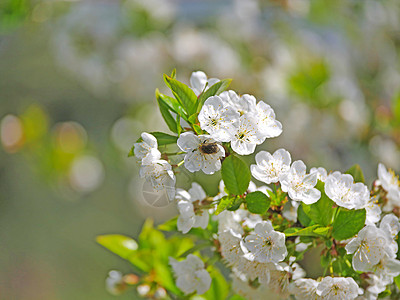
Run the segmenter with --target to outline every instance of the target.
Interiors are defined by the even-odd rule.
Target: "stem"
[[[177,164],[177,167],[180,167],[184,162],[184,160],[183,160]]]
[[[169,156],[180,155],[185,153],[187,153],[183,151],[181,152],[168,153],[166,152],[161,154]]]

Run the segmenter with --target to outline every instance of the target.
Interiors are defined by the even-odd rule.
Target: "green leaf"
[[[138,246],[137,242],[133,239],[129,237],[123,235],[117,234],[110,234],[108,235],[103,235],[97,236],[96,241],[101,245],[110,251],[124,259],[127,260],[142,271],[149,271],[150,267],[144,260],[140,258],[141,252],[137,250]]]
[[[197,109],[198,113],[201,109],[205,101],[210,97],[216,95],[218,95],[224,91],[228,89],[229,86],[232,81],[232,79],[225,79],[216,83],[210,87],[199,96],[199,100]]]
[[[170,97],[161,93],[160,93],[158,89],[156,89],[156,97],[157,101],[160,101],[167,105],[171,111],[175,112],[175,113],[180,115],[183,119],[187,121],[188,118],[185,110],[182,106],[178,101],[178,100],[172,97]]]
[[[218,269],[212,266],[211,265],[208,269],[208,270],[212,279],[211,285],[209,290],[204,294],[205,298],[206,299],[211,300],[215,300],[226,299],[229,293],[230,289],[228,282]]]
[[[197,101],[198,101],[197,97],[193,91],[192,89],[191,89],[186,85],[182,83],[177,80],[170,77],[164,74],[164,79],[167,85],[171,89],[173,93],[176,98],[185,109],[189,115],[191,115],[197,112]]]
[[[203,132],[199,125],[195,124],[193,124],[193,128],[198,135],[203,134]]]
[[[400,275],[398,275],[398,276],[394,278],[394,281],[397,287],[400,289]]]
[[[123,235],[117,234],[110,234],[108,235],[103,235],[97,236],[96,240],[98,243],[112,252],[125,259],[128,259],[130,255],[138,249],[138,245],[136,241],[129,237]]]
[[[304,212],[303,205],[304,204],[303,202],[301,206],[300,204],[297,211],[297,216],[299,221],[302,225],[306,227],[310,225],[311,221],[310,217]]]
[[[177,133],[179,134],[179,130],[180,124],[178,125],[177,121],[175,119],[172,115],[169,110],[169,106],[164,102],[158,97],[157,96],[157,100],[160,111],[162,116],[166,123],[168,127],[172,132]],[[176,116],[179,118],[179,115]]]
[[[173,136],[162,132],[150,132],[157,140],[158,146],[160,146],[172,144],[176,144],[177,142],[178,137],[177,136]],[[134,147],[133,145],[128,154],[128,157],[134,156]],[[135,142],[138,143],[142,142],[142,138],[140,138]]]
[[[249,212],[257,214],[265,214],[267,211],[270,205],[271,201],[264,193],[260,191],[258,191],[247,194],[245,199],[247,204],[247,208]]]
[[[284,231],[286,237],[297,236],[314,236],[316,237],[325,236],[329,229],[328,227],[322,227],[316,224],[305,228],[293,227],[289,228]]]
[[[177,221],[178,217],[175,217],[157,226],[157,229],[164,231],[177,231]]]
[[[171,73],[170,77],[174,79],[176,78],[176,69],[175,67]]]
[[[241,195],[246,192],[249,185],[251,179],[251,175],[250,171],[245,162],[238,157],[233,155],[230,155],[223,161],[222,166],[222,178],[225,184],[225,185],[229,192],[235,195]]]
[[[335,203],[330,199],[326,195],[324,191],[324,182],[318,181],[316,188],[321,191],[321,198],[316,202],[310,205],[303,204],[301,205],[303,210],[308,217],[317,224],[319,224],[323,226],[327,226],[331,224],[334,211],[333,207]]]
[[[154,265],[155,272],[155,276],[154,281],[156,282],[168,290],[176,294],[181,295],[182,295],[182,292],[176,287],[171,268],[167,265],[162,262],[155,262]]]
[[[190,116],[189,115],[188,121],[190,124],[194,124],[198,123],[195,121],[197,121],[198,113],[196,113],[194,114]]]
[[[363,173],[361,167],[357,164],[355,164],[349,169],[344,173],[352,175],[355,181],[356,182],[360,182],[364,183],[365,181]]]
[[[219,203],[218,204],[215,214],[217,215],[221,213],[223,211],[229,207],[233,204],[234,204],[236,197],[233,197],[228,195],[221,198]]]
[[[366,213],[365,209],[357,210],[348,210],[341,207],[339,212],[333,223],[333,227],[332,236],[337,240],[344,240],[350,238],[354,236],[363,228],[365,223]]]

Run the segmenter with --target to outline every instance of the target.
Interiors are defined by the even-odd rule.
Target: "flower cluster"
[[[207,299],[217,291],[221,292],[221,284],[231,278],[233,292],[247,299],[261,299],[270,291],[284,299],[293,296],[297,299],[375,299],[390,294],[400,297],[400,291],[393,283],[400,284],[400,262],[398,256],[400,201],[400,186],[398,178],[393,171],[389,171],[381,163],[378,167],[378,178],[369,190],[359,166],[355,165],[346,172],[328,171],[320,166],[308,169],[302,160],[293,161],[290,152],[281,148],[274,152],[262,151],[255,154],[255,163],[248,166],[239,156],[253,154],[256,148],[268,138],[277,137],[282,133],[282,126],[269,105],[248,94],[240,95],[228,88],[230,80],[208,79],[206,74],[199,71],[192,73],[189,87],[175,79],[175,73],[164,78],[174,97],[156,93],[161,113],[173,135],[158,132],[142,134],[131,151],[141,162],[140,175],[148,180],[155,190],[166,190],[169,199],[175,203],[179,216],[160,226],[160,230],[180,232],[181,237],[164,249],[169,255],[156,255],[163,249],[155,244],[149,252],[146,246],[160,239],[160,233],[143,240],[143,251],[136,260],[129,255],[129,260],[156,278],[154,289],[167,291],[178,296],[204,294]],[[179,168],[191,172],[221,175],[218,194],[211,195],[199,184],[193,180],[189,189],[175,188],[175,174],[179,174]],[[312,247],[321,251],[319,255],[323,276],[307,279],[302,260]],[[156,281],[169,273],[154,266],[146,267],[143,256],[153,255],[151,260],[167,257],[170,272],[176,283],[171,286],[171,280]],[[229,277],[224,277],[213,262],[221,260],[230,271]],[[252,176],[266,185],[258,186],[250,180]],[[112,283],[122,281],[119,275]],[[187,245],[178,244],[181,238]],[[230,292],[226,292],[221,298],[225,298]]]

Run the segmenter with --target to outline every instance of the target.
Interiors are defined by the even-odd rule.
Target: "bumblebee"
[[[217,144],[215,143],[204,143],[200,145],[199,150],[204,154],[214,154],[218,152],[219,150],[219,148]]]

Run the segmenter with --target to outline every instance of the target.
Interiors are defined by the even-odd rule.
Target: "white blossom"
[[[382,211],[381,210],[380,206],[375,202],[375,198],[373,197],[371,197],[369,201],[365,206],[366,214],[366,219],[365,224],[368,225],[372,225],[376,223],[380,220]]]
[[[208,79],[206,74],[204,72],[200,71],[196,71],[191,74],[190,81],[190,86],[194,93],[198,96],[204,91],[216,83],[220,81],[219,79],[215,78],[210,78]]]
[[[325,192],[327,196],[331,199],[339,206],[349,209],[361,209],[365,207],[368,203],[370,199],[370,194],[368,189],[366,185],[360,182],[354,183],[353,177],[349,174],[342,174],[337,171],[329,175],[325,183]]]
[[[202,260],[198,257],[194,255],[189,254],[186,259],[182,261],[178,261],[171,257],[169,259],[169,264],[171,265],[176,276],[176,284],[178,288],[182,290],[185,294],[189,294],[196,291],[198,294],[202,294],[206,292],[210,287],[211,283],[211,279],[210,275],[204,268],[204,264]]]
[[[395,239],[400,230],[400,225],[399,218],[393,214],[388,214],[383,217],[380,224],[380,229],[381,229],[388,233],[388,237],[392,239]]]
[[[298,221],[297,220],[297,211],[298,207],[300,204],[300,202],[294,201],[288,201],[284,206],[282,212],[282,216],[288,220],[294,222]]]
[[[139,173],[141,178],[146,178],[146,180],[150,182],[154,190],[161,191],[165,189],[170,200],[174,199],[175,195],[175,185],[176,179],[171,166],[167,161],[163,160],[153,160],[155,161],[146,162],[146,164],[142,164],[141,168]]]
[[[323,182],[325,182],[328,176],[326,169],[322,167],[317,167],[319,168],[314,167],[310,169],[310,173],[312,173],[316,172],[317,174],[317,179]]]
[[[180,135],[177,141],[177,144],[181,150],[187,152],[184,158],[184,164],[187,169],[191,172],[195,172],[201,170],[207,174],[212,174],[217,171],[221,168],[221,158],[225,156],[225,151],[223,147],[208,135],[201,135],[197,136],[192,132],[185,132]]]
[[[250,252],[244,255],[250,260],[254,260],[260,262],[274,262],[276,263],[283,260],[287,256],[287,251],[285,243],[285,234],[274,230],[270,221],[264,221],[255,225],[254,233],[252,233],[245,238],[244,244],[245,248]]]
[[[379,182],[387,193],[387,199],[388,201],[382,209],[387,212],[393,210],[394,207],[400,206],[400,184],[399,177],[391,170],[388,171],[383,164],[378,164],[378,174]]]
[[[241,115],[243,115],[249,112],[255,113],[256,111],[256,99],[254,96],[246,94],[241,96],[238,96],[236,92],[229,90],[230,91],[225,91],[223,92],[219,95],[224,103],[225,106],[229,106],[233,108]]]
[[[201,201],[205,199],[206,195],[204,191],[200,185],[194,182],[191,188],[187,191],[181,189],[177,189],[176,196],[177,202],[177,206],[180,214],[177,221],[177,226],[178,230],[185,234],[193,227],[199,227],[204,229],[208,226],[209,216],[208,211],[204,210],[197,212],[194,211],[193,201]]]
[[[318,283],[316,280],[308,278],[301,278],[296,280],[291,284],[290,288],[290,292],[295,295],[296,299],[299,300],[305,300],[316,299],[317,297],[316,291],[317,289]]]
[[[262,101],[259,101],[256,106],[256,108],[258,120],[259,129],[263,136],[267,138],[271,138],[279,136],[282,132],[282,124],[278,121],[277,121],[275,117],[275,113],[271,106],[267,104]]]
[[[233,108],[229,106],[224,106],[224,104],[219,96],[212,96],[207,99],[204,104],[198,116],[198,121],[199,119],[201,129],[205,130],[211,135],[214,140],[221,142],[228,142],[231,140],[231,136],[230,132],[235,129],[234,128],[235,123],[237,123],[239,118],[239,113]]]
[[[108,276],[106,279],[106,288],[108,292],[114,295],[119,295],[121,292],[120,286],[123,285],[123,274],[119,271],[115,270],[111,270],[108,274]]]
[[[239,261],[242,257],[244,253],[243,252],[240,245],[242,238],[241,234],[236,232],[231,229],[219,233],[219,239],[221,250],[221,255],[228,265],[233,265]]]
[[[256,146],[264,142],[265,138],[259,130],[256,116],[251,113],[246,113],[239,118],[239,122],[235,124],[235,126],[230,128],[230,137],[232,150],[241,155],[248,155],[254,152]]]
[[[280,177],[287,174],[290,169],[291,157],[289,152],[284,149],[278,149],[271,155],[269,152],[263,151],[258,152],[255,157],[256,163],[251,165],[251,172],[254,178],[268,184],[278,182]]]
[[[345,248],[348,254],[353,254],[352,265],[354,270],[367,272],[372,270],[373,266],[374,266],[386,255],[393,256],[392,249],[388,245],[388,241],[383,230],[371,225],[369,225],[360,230],[360,231],[346,246]]]
[[[359,288],[357,284],[352,277],[324,277],[318,285],[316,292],[320,299],[327,300],[344,300],[344,299],[348,300],[355,299],[359,294]]]
[[[150,162],[153,160],[158,160],[161,158],[161,154],[157,148],[158,146],[157,139],[152,135],[148,133],[144,132],[141,134],[142,142],[134,143],[134,154],[137,158],[142,159],[142,163]]]
[[[280,178],[281,187],[284,192],[288,192],[289,196],[292,200],[304,202],[306,204],[310,204],[314,203],[319,200],[321,196],[321,192],[314,187],[317,183],[317,173],[306,174],[306,166],[301,160],[297,160],[292,164],[288,173],[284,175]]]

